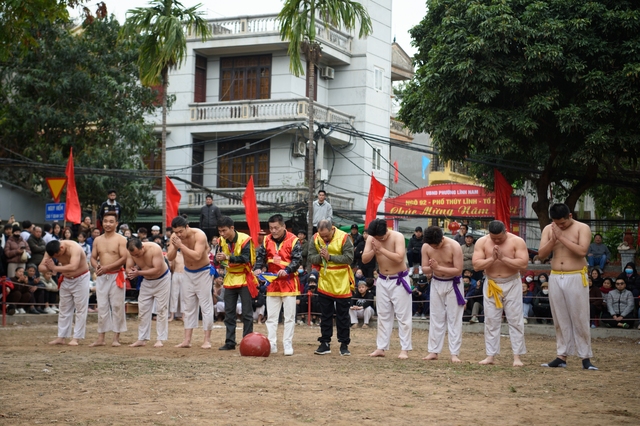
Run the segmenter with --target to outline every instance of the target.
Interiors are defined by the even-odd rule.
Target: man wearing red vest
[[[350,318],[349,314],[352,292],[355,287],[354,275],[350,267],[354,257],[354,247],[347,234],[333,226],[330,220],[321,220],[318,224],[318,230],[309,245],[308,260],[319,273],[318,294],[318,301],[321,313],[321,329],[320,346],[314,353],[320,355],[331,353],[330,344],[333,331],[333,316],[336,315],[336,325],[338,341],[341,343],[340,356],[349,356],[350,330]]]
[[[256,275],[266,272],[276,274],[276,278],[267,285],[267,294],[266,301],[268,316],[267,323],[268,336],[271,346],[271,353],[277,353],[277,328],[281,307],[284,306],[284,328],[283,343],[285,356],[293,355],[292,341],[295,327],[296,301],[296,296],[300,294],[300,284],[297,271],[302,259],[302,249],[297,237],[287,230],[282,215],[277,214],[270,217],[268,221],[270,234],[265,237],[262,245],[258,248],[254,273]]]

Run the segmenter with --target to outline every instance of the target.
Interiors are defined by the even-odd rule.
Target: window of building
[[[384,69],[376,66],[375,68],[374,66],[374,89],[378,91],[382,91],[383,89],[383,81]]]
[[[374,145],[372,147],[372,169],[375,170],[381,170],[381,165],[382,151],[381,147]]]
[[[250,177],[254,176],[254,185],[257,187],[269,187],[269,166],[270,142],[269,140],[258,143],[254,143],[254,141],[235,141],[218,143],[218,188],[230,188],[245,187],[248,182]]]
[[[231,57],[221,59],[220,101],[225,101],[251,99],[270,99],[271,67],[272,58],[271,55],[259,55],[255,56]]]
[[[204,185],[204,163],[205,147],[203,143],[199,139],[194,139],[192,147],[192,175],[191,180],[192,182],[200,185]]]
[[[195,75],[194,102],[206,102],[206,91],[207,69],[207,58],[196,54]]]
[[[144,158],[144,162],[146,165],[148,170],[155,171],[156,173],[157,179],[154,180],[152,184],[152,189],[157,190],[162,188],[162,148],[162,143],[161,139],[158,139],[156,148],[151,154]]]
[[[313,100],[317,102],[318,96],[318,74],[320,71],[318,67],[316,67],[318,66],[314,67],[314,95]],[[306,93],[305,95],[308,99],[309,95],[309,76],[307,72],[306,79]]]

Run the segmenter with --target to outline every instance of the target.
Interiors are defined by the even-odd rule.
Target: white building
[[[282,212],[307,209],[302,207],[308,193],[304,180],[308,109],[306,76],[296,77],[289,70],[288,44],[279,36],[277,15],[273,14],[208,20],[213,36],[205,42],[189,35],[187,59],[180,68],[170,73],[168,93],[176,97],[167,119],[167,175],[180,178],[174,181],[183,194],[181,210],[200,208],[208,191],[213,190],[215,204],[228,211],[243,208],[240,200],[250,175],[254,175],[259,208],[274,203],[282,207]],[[390,137],[408,142],[412,139],[391,117],[391,81],[409,78],[412,73],[410,58],[391,40],[391,0],[363,0],[372,20],[373,34],[364,39],[335,28],[317,27],[318,39],[323,49],[317,76],[315,116],[321,132],[316,151],[317,189],[324,188],[335,211],[365,211],[371,172],[388,187],[390,173],[388,141]],[[159,169],[159,161],[149,166]]]

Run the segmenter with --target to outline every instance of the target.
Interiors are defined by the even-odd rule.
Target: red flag
[[[82,213],[76,187],[75,178],[73,158],[72,147],[71,149],[65,173],[67,177],[67,182],[66,205],[64,218],[65,220],[74,224],[80,224]]]
[[[176,187],[168,176],[165,176],[166,182],[166,222],[169,227],[174,218],[178,216],[178,210],[181,198],[181,193]]]
[[[250,235],[256,247],[258,246],[258,238],[260,229],[260,225],[255,191],[253,179],[253,176],[251,176],[242,198],[242,201],[245,207],[246,217]]]
[[[368,226],[369,223],[376,218],[377,214],[377,210],[379,205],[383,198],[386,191],[386,187],[375,179],[372,172],[371,179],[370,189],[369,193],[366,211],[365,222],[365,226]]]
[[[394,183],[398,183],[399,179],[398,161],[394,161],[393,165],[395,170],[394,171]]]
[[[513,188],[499,171],[494,167],[494,189],[496,202],[495,219],[503,222],[508,232],[510,229],[510,197],[513,192]]]

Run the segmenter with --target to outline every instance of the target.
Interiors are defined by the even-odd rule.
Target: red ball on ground
[[[239,348],[240,354],[243,356],[268,357],[270,354],[270,343],[267,337],[262,334],[255,332],[247,334],[240,343]]]

